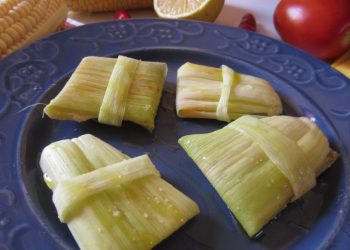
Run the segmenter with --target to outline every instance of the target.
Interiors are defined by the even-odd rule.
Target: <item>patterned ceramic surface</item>
[[[349,157],[350,143],[350,81],[326,64],[282,43],[257,34],[223,26],[197,22],[164,20],[157,19],[110,22],[85,26],[53,35],[16,52],[0,62],[0,249],[73,249],[77,247],[66,226],[60,223],[51,201],[51,193],[44,185],[38,163],[41,150],[52,141],[79,136],[85,133],[91,133],[121,149],[128,155],[133,156],[148,152],[164,178],[195,200],[201,209],[201,214],[159,245],[156,249],[260,249],[273,248],[308,249],[328,248],[333,249],[348,249],[350,245],[350,217],[349,206],[350,184],[350,161]],[[208,132],[222,127],[224,123],[214,121],[177,119],[175,112],[176,69],[186,61],[216,66],[226,64],[240,71],[261,77],[271,82],[283,99],[285,113],[290,115],[307,116],[315,120],[342,156],[333,167],[318,178],[318,185],[298,201],[291,204],[254,239],[249,239],[209,183],[177,144],[178,138],[186,134]],[[120,128],[105,126],[92,121],[81,123],[69,121],[55,121],[42,116],[43,105],[58,93],[73,70],[84,56],[92,55],[116,57],[119,53],[141,59],[168,62],[169,72],[157,118],[155,131],[151,134],[134,124],[126,123]]]

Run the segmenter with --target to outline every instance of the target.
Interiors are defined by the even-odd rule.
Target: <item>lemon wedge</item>
[[[159,17],[165,18],[180,19],[191,19],[205,21],[214,21],[219,14],[224,4],[224,0],[154,0],[154,7],[155,11]]]

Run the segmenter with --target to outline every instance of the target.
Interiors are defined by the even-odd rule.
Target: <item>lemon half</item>
[[[155,11],[159,17],[165,18],[180,19],[190,19],[206,21],[214,21],[219,14],[224,4],[224,0],[154,0],[154,7]]]

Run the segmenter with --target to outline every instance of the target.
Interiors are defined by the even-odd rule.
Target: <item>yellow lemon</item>
[[[224,0],[154,0],[154,7],[155,11],[159,17],[165,18],[182,19],[190,19],[206,21],[214,21],[219,14],[224,4]]]

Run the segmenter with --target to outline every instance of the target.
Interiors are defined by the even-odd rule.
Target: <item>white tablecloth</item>
[[[225,5],[222,10],[215,23],[231,26],[238,26],[239,23],[242,17],[245,13],[251,13],[255,16],[257,23],[257,32],[268,36],[273,38],[280,39],[274,28],[273,23],[273,13],[276,6],[279,1],[277,0],[226,0]],[[90,14],[83,14],[71,12],[69,15],[69,21],[75,24],[75,25],[79,25],[88,23],[104,21],[113,19],[114,13]],[[141,10],[129,11],[132,17],[138,18],[145,17],[156,17],[155,13],[150,9],[148,10]]]

